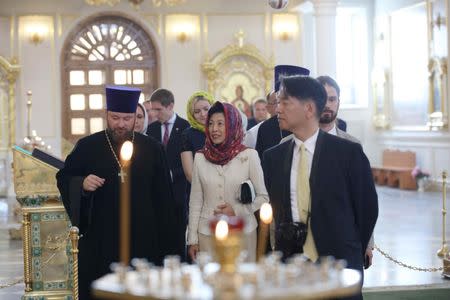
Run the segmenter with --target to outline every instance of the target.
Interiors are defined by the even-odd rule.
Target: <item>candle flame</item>
[[[260,213],[260,220],[266,224],[268,224],[272,222],[273,214],[271,205],[269,203],[265,203],[261,206]]]
[[[217,240],[224,240],[227,238],[228,234],[228,225],[226,221],[225,220],[221,220],[216,224],[215,235]]]
[[[130,160],[133,153],[133,144],[129,141],[125,141],[127,142],[124,142],[121,148],[120,154],[120,158],[125,161],[129,161]]]

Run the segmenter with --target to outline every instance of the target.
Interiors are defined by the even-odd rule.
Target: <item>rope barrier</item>
[[[415,271],[430,272],[435,272],[442,271],[443,269],[443,267],[429,267],[429,268],[413,266],[414,265],[409,265],[393,257],[386,252],[381,249],[376,245],[374,245],[375,250],[376,250],[381,253],[384,257],[398,265]]]

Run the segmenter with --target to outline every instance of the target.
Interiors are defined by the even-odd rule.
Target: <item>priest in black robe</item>
[[[263,122],[260,126],[258,131],[255,149],[258,153],[262,162],[264,151],[280,143],[281,139],[292,133],[288,131],[280,129],[278,121],[278,116],[276,115]],[[308,69],[302,67],[290,65],[277,65],[274,69],[274,90],[273,92],[278,92],[280,85],[280,78],[283,76],[288,76],[299,75],[308,76],[310,72]]]
[[[108,129],[80,139],[66,160],[64,168],[57,173],[57,181],[64,205],[74,226],[78,226],[82,236],[79,242],[79,285],[80,299],[91,299],[90,288],[92,281],[110,272],[110,263],[119,261],[119,189],[122,176],[130,176],[130,257],[147,258],[152,263],[161,264],[163,257],[170,254],[182,254],[183,249],[179,249],[180,239],[184,239],[184,235],[179,228],[182,216],[174,202],[167,163],[163,148],[156,140],[134,132],[135,113],[140,92],[138,89],[118,87],[106,87],[107,110],[106,115]],[[120,146],[127,140],[132,141],[134,149],[130,164],[130,174],[125,174],[120,163]]]

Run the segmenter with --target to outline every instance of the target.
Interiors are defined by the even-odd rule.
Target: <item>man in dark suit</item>
[[[319,119],[327,99],[327,94],[323,86],[314,78],[303,76],[282,77],[280,90],[278,94],[278,105],[277,109],[280,128],[293,132],[295,138],[267,150],[262,158],[266,185],[273,208],[275,221],[275,248],[282,251],[285,257],[295,253],[304,253],[310,260],[315,261],[321,256],[331,255],[339,259],[346,259],[349,268],[360,270],[362,275],[364,253],[374,228],[378,214],[378,204],[376,191],[374,186],[369,162],[359,144],[325,133],[319,129]],[[296,237],[304,237],[303,241]]]
[[[181,152],[181,135],[184,129],[190,126],[187,120],[180,117],[173,111],[174,105],[174,97],[171,91],[164,89],[157,89],[151,95],[150,100],[152,107],[158,121],[149,125],[147,131],[147,135],[152,137],[163,144],[165,149],[171,174],[175,201],[183,210],[185,219],[182,225],[186,227],[187,223],[188,204],[185,192],[186,190],[187,181],[183,171],[180,154]]]

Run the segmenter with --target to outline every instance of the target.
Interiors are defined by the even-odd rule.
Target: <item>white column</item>
[[[442,109],[444,114],[444,118],[448,118],[443,122],[447,121],[448,125],[447,126],[448,131],[450,131],[450,54],[450,31],[448,25],[447,26],[447,66],[446,70],[447,72],[446,77],[447,75],[447,88],[446,93],[447,91],[446,101]],[[449,24],[448,19],[449,21],[450,13],[450,3],[447,3],[446,8],[447,24]]]
[[[334,78],[336,77],[336,12],[338,0],[314,0],[313,3],[314,7],[315,23],[316,55],[316,63],[317,69],[315,73],[319,76],[322,75],[328,75]]]

